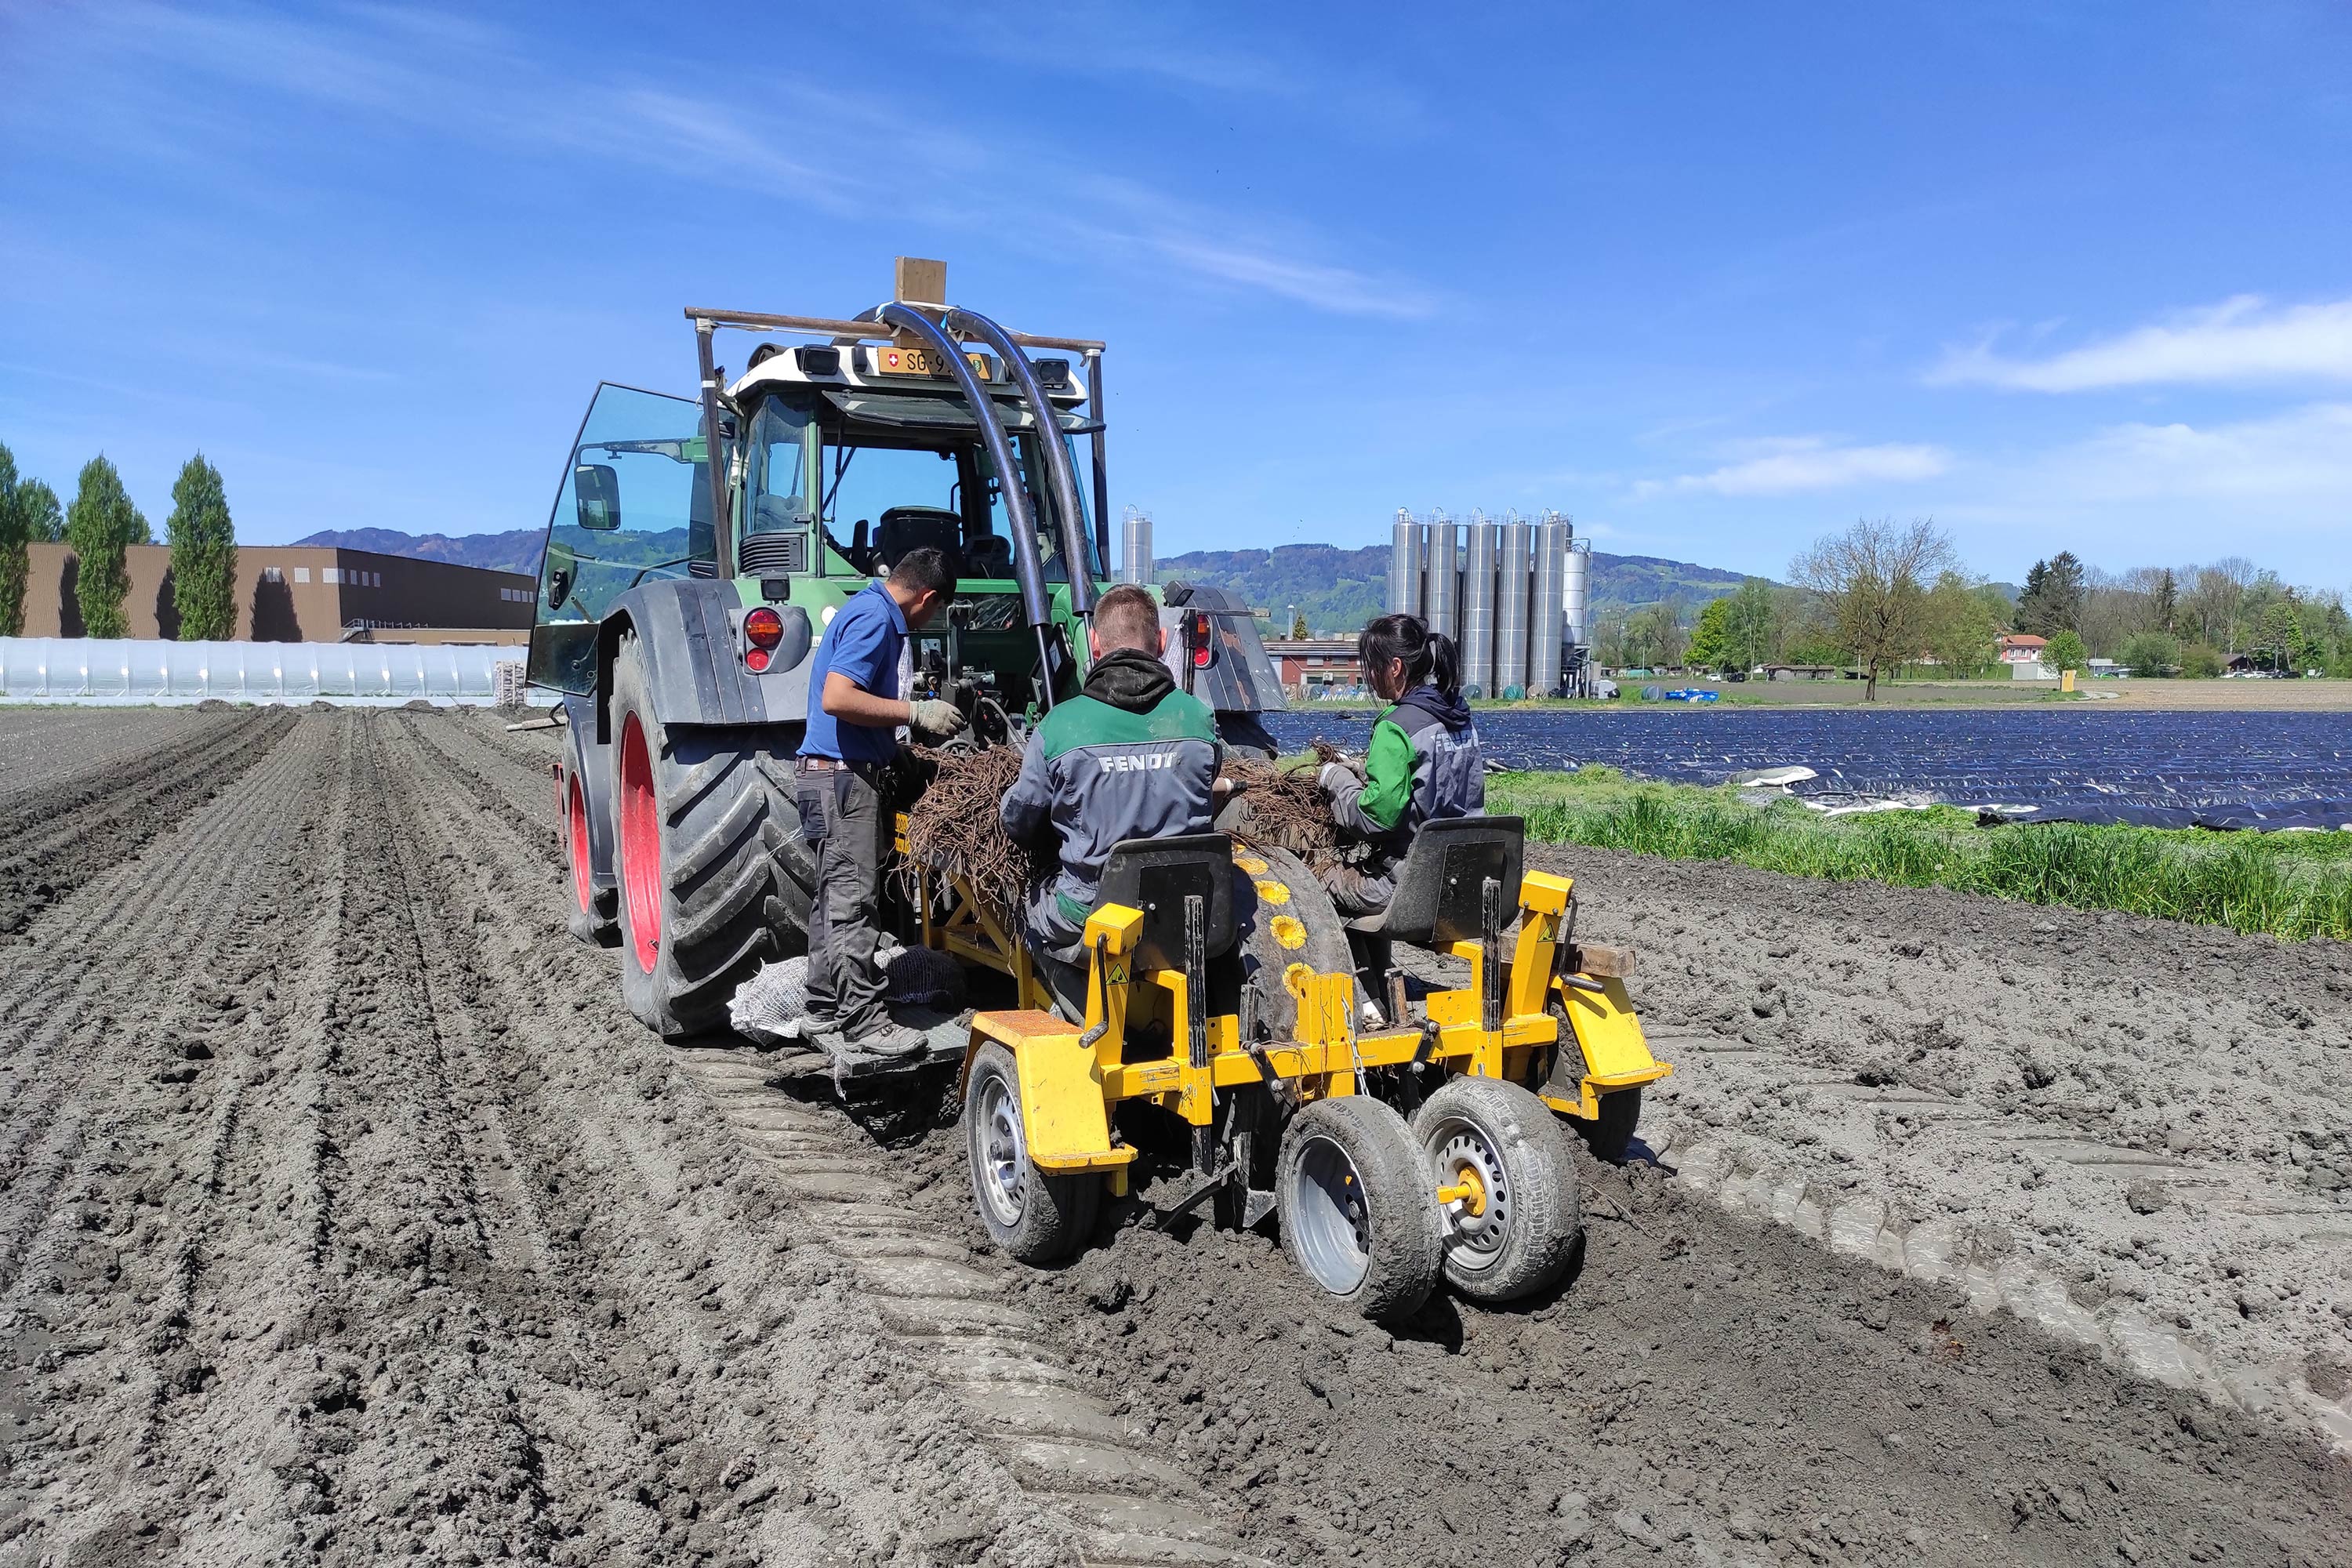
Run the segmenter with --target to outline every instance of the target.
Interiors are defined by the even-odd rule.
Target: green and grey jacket
[[[1081,695],[1053,709],[1029,738],[1017,780],[1000,805],[1000,820],[1015,840],[1027,842],[1048,820],[1058,833],[1060,870],[1052,886],[1063,913],[1079,922],[1093,910],[1103,868],[1112,847],[1125,839],[1206,833],[1213,817],[1213,786],[1223,762],[1212,711],[1200,700],[1178,691],[1163,663],[1137,650],[1117,650],[1104,657],[1089,673]]]
[[[1478,737],[1466,703],[1424,684],[1405,696],[1376,719],[1366,755],[1364,782],[1335,783],[1330,795],[1334,819],[1342,828],[1379,843],[1400,857],[1423,822],[1484,814],[1484,765]]]

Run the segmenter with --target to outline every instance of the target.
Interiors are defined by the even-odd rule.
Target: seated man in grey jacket
[[[1060,965],[1082,959],[1081,939],[1110,849],[1120,841],[1210,832],[1223,754],[1211,709],[1179,689],[1160,658],[1165,640],[1155,601],[1140,588],[1124,584],[1107,591],[1097,605],[1087,637],[1093,663],[1079,697],[1056,706],[1030,735],[1017,780],[1000,805],[1001,821],[1016,841],[1028,842],[1049,822],[1058,835],[1058,870],[1037,889],[1027,915],[1027,936],[1034,949]],[[1049,976],[1066,1005],[1070,974]],[[1083,976],[1075,1001],[1083,1005]]]

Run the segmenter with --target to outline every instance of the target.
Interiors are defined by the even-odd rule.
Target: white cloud
[[[213,99],[188,80],[199,71],[248,91],[302,98],[340,114],[453,138],[495,152],[547,150],[648,165],[667,174],[811,203],[833,214],[1004,231],[1012,219],[1048,241],[1079,242],[1135,268],[1349,316],[1418,318],[1433,309],[1426,290],[1331,258],[1332,238],[1300,225],[1190,202],[1119,176],[1072,164],[1059,145],[1049,154],[987,121],[969,134],[908,113],[898,100],[788,79],[766,84],[754,100],[704,95],[690,74],[633,52],[630,71],[594,80],[560,74],[534,58],[521,40],[493,26],[438,12],[365,8],[309,18],[173,6],[148,2],[88,17],[88,39],[115,67],[110,85],[139,84],[108,133],[138,135],[122,119],[135,114],[158,154],[187,156],[194,107]],[[1246,57],[1201,56],[1162,68],[1247,87],[1254,66]],[[974,193],[1006,192],[1010,212]],[[1062,215],[1094,211],[1089,222]]]
[[[2254,504],[2274,518],[2306,514],[2315,521],[2352,521],[2352,403],[2315,404],[2264,418],[2199,428],[2187,424],[2124,423],[2053,454],[2031,469],[2026,484],[2057,502],[2088,505],[2156,501]]]
[[[2244,295],[2107,340],[2039,359],[2003,357],[1988,343],[1952,352],[1927,377],[1934,384],[1975,384],[2053,393],[2161,384],[2241,383],[2309,380],[2352,381],[2352,300],[2269,309],[2259,296]]]
[[[1642,481],[1633,488],[1636,497],[1704,491],[1727,496],[1779,495],[1836,489],[1869,482],[1909,482],[1937,477],[1950,468],[1950,455],[1942,447],[1919,444],[1836,445],[1821,437],[1781,438],[1746,444],[1753,455],[1705,473],[1681,476],[1665,481]]]

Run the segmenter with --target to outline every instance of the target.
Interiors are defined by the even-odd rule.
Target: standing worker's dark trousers
[[[881,940],[878,903],[885,815],[878,784],[885,764],[802,758],[795,777],[803,832],[815,849],[816,885],[809,919],[809,963],[806,994],[810,1018],[853,1039],[890,1024],[883,1001],[887,984],[875,957]]]

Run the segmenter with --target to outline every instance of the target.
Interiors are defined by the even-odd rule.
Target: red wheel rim
[[[619,820],[621,831],[621,876],[635,956],[640,971],[651,973],[658,959],[663,886],[659,816],[646,739],[636,714],[626,716],[621,739]]]
[[[567,837],[575,896],[579,909],[584,913],[593,912],[593,884],[589,850],[589,832],[583,784],[577,775],[571,775],[567,794]]]

